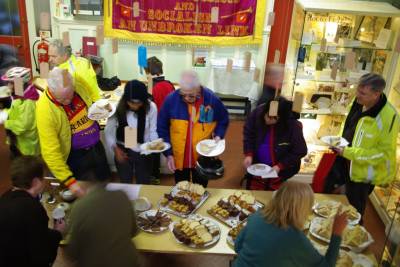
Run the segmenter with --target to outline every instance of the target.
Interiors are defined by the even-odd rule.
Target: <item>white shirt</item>
[[[145,129],[144,134],[144,143],[149,142],[158,139],[158,135],[156,130],[157,128],[157,108],[154,102],[150,101],[150,106],[149,110],[146,115]],[[114,116],[108,119],[107,124],[105,128],[105,140],[109,148],[113,151],[117,143],[117,136],[116,136],[118,125],[118,120],[116,116]],[[134,128],[138,128],[138,118],[136,114],[132,111],[127,111],[126,115],[128,126]],[[130,149],[136,152],[140,152],[140,143],[134,149]]]

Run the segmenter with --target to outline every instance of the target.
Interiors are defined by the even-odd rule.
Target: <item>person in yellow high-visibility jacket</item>
[[[100,90],[98,86],[97,81],[96,74],[89,60],[85,58],[81,57],[77,57],[72,54],[72,50],[70,46],[64,46],[63,41],[58,39],[55,39],[50,43],[49,48],[49,63],[51,68],[56,67],[67,70],[74,77],[79,76],[84,79],[88,85],[86,89],[91,97],[98,99],[100,96]]]
[[[383,92],[387,82],[378,74],[370,73],[361,76],[358,86],[355,100],[352,105],[344,125],[342,135],[351,144],[346,147],[337,147],[331,148],[335,151],[344,159],[342,164],[334,166],[334,168],[345,170],[341,173],[346,177],[346,195],[351,205],[355,207],[361,215],[363,215],[368,197],[375,185],[384,186],[389,184],[395,179],[396,169],[396,159],[397,137],[399,130],[399,116],[396,110],[388,100]]]

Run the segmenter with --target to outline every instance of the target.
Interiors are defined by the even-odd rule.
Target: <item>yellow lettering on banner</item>
[[[223,30],[223,26],[221,25],[217,25],[217,35],[224,35],[225,34]]]
[[[183,24],[182,23],[178,23],[175,25],[175,29],[176,33],[183,33]]]
[[[193,33],[192,29],[192,25],[194,24],[191,23],[184,23],[184,33],[188,34],[192,34]]]
[[[159,9],[158,8],[155,12],[155,19],[158,20],[162,20],[163,18],[163,12]]]
[[[146,24],[148,24],[148,31],[152,31],[156,32],[158,27],[157,28],[158,22],[156,21],[150,21]]]
[[[163,33],[166,31],[166,23],[164,22],[159,22],[158,25],[158,32]]]
[[[170,14],[168,10],[164,10],[163,13],[164,20],[168,21],[170,18],[169,14]]]
[[[175,7],[174,10],[182,10],[181,6],[181,2],[177,2]]]
[[[146,32],[148,27],[147,25],[147,21],[141,20],[139,22],[140,27],[140,31],[142,32]]]
[[[211,35],[212,31],[212,26],[214,25],[210,24],[203,24],[203,34],[206,35]]]
[[[196,24],[195,27],[194,33],[198,35],[199,34],[201,34],[202,30],[202,25],[200,24]]]
[[[154,9],[148,9],[148,13],[147,11],[148,15],[147,16],[149,20],[154,20]]]
[[[249,34],[248,31],[248,26],[240,26],[240,29],[239,36],[245,36]]]
[[[194,21],[194,17],[192,16],[193,12],[187,11],[185,13],[185,21],[192,22],[190,21]]]
[[[168,22],[167,25],[167,32],[170,33],[175,32],[175,24],[172,22]]]
[[[126,28],[126,24],[125,19],[122,18],[120,19],[119,28],[124,29]]]
[[[170,21],[175,21],[176,20],[175,15],[176,17],[176,12],[175,11],[171,11],[169,12],[170,16]]]
[[[176,21],[180,22],[184,21],[184,19],[183,12],[179,11],[177,14],[177,16]]]

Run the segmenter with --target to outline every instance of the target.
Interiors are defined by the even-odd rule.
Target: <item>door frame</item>
[[[25,0],[17,0],[18,5],[18,9],[20,21],[21,33],[21,37],[17,36],[12,36],[0,35],[0,43],[9,43],[10,39],[14,43],[18,43],[13,39],[22,38],[22,42],[24,49],[20,52],[23,52],[24,57],[25,67],[31,68],[31,63],[30,46],[29,37],[28,24],[26,8],[25,4]]]

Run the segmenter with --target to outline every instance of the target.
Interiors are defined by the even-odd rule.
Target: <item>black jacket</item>
[[[44,208],[38,200],[34,198],[27,192],[18,190],[19,191],[10,191],[4,194],[0,199],[0,266],[9,267],[35,267],[50,266],[57,256],[57,249],[62,236],[60,232],[48,228],[48,217]]]
[[[271,153],[274,165],[279,165],[282,170],[278,173],[279,177],[285,180],[288,179],[297,174],[300,168],[301,160],[307,153],[307,146],[303,135],[301,123],[296,118],[295,114],[288,116],[288,117],[273,127],[273,133],[271,136],[273,144],[273,150]],[[243,141],[245,154],[253,156],[253,163],[258,163],[257,154],[257,150],[264,141],[267,131],[270,127],[265,124],[262,114],[265,107],[265,103],[256,108],[247,119],[245,124],[243,133],[244,139]]]

